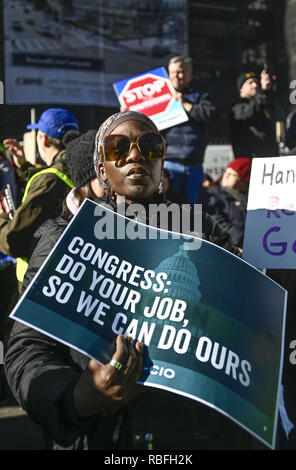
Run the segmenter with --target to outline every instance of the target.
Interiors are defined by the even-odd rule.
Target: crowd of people
[[[137,385],[143,369],[144,344],[118,334],[111,362],[103,365],[23,324],[10,322],[9,315],[19,296],[25,290],[83,202],[87,198],[117,210],[122,201],[126,204],[141,203],[145,206],[157,203],[202,204],[203,228],[202,237],[239,256],[242,252],[252,157],[279,156],[272,111],[272,79],[265,69],[258,78],[252,71],[238,77],[238,101],[231,107],[229,118],[234,157],[218,180],[214,181],[203,173],[203,163],[207,142],[206,131],[215,118],[215,106],[209,94],[199,90],[193,76],[191,58],[178,56],[171,59],[168,65],[168,73],[175,91],[175,99],[182,103],[188,117],[187,121],[159,132],[152,120],[141,113],[125,110],[113,114],[96,128],[81,133],[75,116],[64,108],[50,108],[42,113],[37,124],[26,126],[37,131],[37,146],[41,164],[34,165],[29,162],[20,143],[13,138],[5,139],[0,150],[1,187],[10,186],[15,208],[12,216],[5,205],[0,205],[1,286],[5,284],[0,322],[0,339],[5,345],[5,365],[1,368],[0,399],[12,396],[43,429],[48,449],[146,449],[147,441],[134,439],[137,435],[153,434],[155,449],[249,449],[263,449],[263,445],[235,423],[213,409],[202,404],[166,391]],[[284,419],[279,420],[278,445],[282,448],[295,448],[295,409],[290,394],[282,397],[281,406],[289,420],[288,430]],[[269,273],[290,292],[294,279],[294,270]],[[293,296],[287,310],[295,312]],[[149,225],[149,218],[142,222]]]

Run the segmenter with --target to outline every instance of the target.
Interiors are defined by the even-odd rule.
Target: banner
[[[121,106],[129,110],[140,112],[151,118],[159,130],[162,130],[181,123],[187,121],[188,117],[181,103],[173,98],[174,94],[174,89],[170,81],[167,73],[164,67],[159,67],[148,72],[117,82],[113,84],[116,93]]]
[[[5,104],[36,104],[40,103],[63,104],[85,104],[117,107],[118,103],[112,85],[116,81],[162,65],[166,66],[172,55],[188,55],[187,0],[176,0],[169,2],[162,0],[142,0],[138,2],[111,0],[77,0],[73,1],[29,0],[3,0],[3,11],[5,68]]]
[[[164,389],[204,403],[226,415],[269,446],[274,447],[277,422],[278,398],[282,366],[282,346],[285,317],[286,291],[273,281],[241,259],[212,243],[202,240],[195,246],[195,238],[143,225],[87,200],[83,204],[11,314],[11,318],[29,325],[103,363],[110,361],[112,344],[117,334],[130,335],[146,344],[146,359],[141,384]]]
[[[296,268],[296,236],[295,232],[296,208],[296,164],[295,155],[286,157],[262,158],[254,158],[252,162],[244,240],[243,251],[243,256],[245,260],[260,269],[269,268]]]

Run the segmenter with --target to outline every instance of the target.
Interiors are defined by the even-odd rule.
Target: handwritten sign
[[[258,268],[296,268],[296,262],[296,160],[295,156],[264,158],[253,158],[249,191],[243,254],[244,259]]]
[[[159,130],[164,129],[179,124],[188,120],[188,116],[180,102],[174,99],[174,89],[170,81],[167,73],[164,67],[159,67],[148,72],[114,83],[113,86],[121,106],[130,110],[140,112],[151,118]]]
[[[278,397],[282,364],[282,349],[286,291],[254,267],[216,245],[202,240],[198,250],[185,249],[185,239],[189,245],[190,237],[166,231],[166,239],[161,230],[138,223],[86,200],[10,316],[103,363],[110,360],[115,337],[119,334],[129,335],[143,342],[147,349],[141,383],[176,393],[208,405],[229,417],[269,446],[274,446],[278,407]],[[123,219],[130,237],[98,237],[98,224],[107,211],[113,215],[116,234],[118,219]]]

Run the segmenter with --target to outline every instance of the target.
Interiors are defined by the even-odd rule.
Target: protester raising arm
[[[235,157],[270,156],[278,154],[278,146],[276,141],[274,115],[276,100],[273,92],[271,92],[272,80],[269,74],[263,69],[259,78],[252,72],[244,73],[239,76],[237,81],[237,85],[239,96],[238,100],[231,106],[229,118],[230,134]]]

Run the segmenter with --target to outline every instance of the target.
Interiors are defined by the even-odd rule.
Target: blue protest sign
[[[229,252],[207,241],[202,241],[193,247],[194,237],[184,236],[140,224],[89,201],[85,201],[13,311],[11,317],[29,325],[103,363],[110,360],[112,342],[118,333],[133,336],[146,344],[147,352],[141,384],[161,388],[200,401],[228,416],[270,447],[274,447],[278,408],[278,399],[282,367],[284,325],[285,319],[286,291],[258,270]]]

